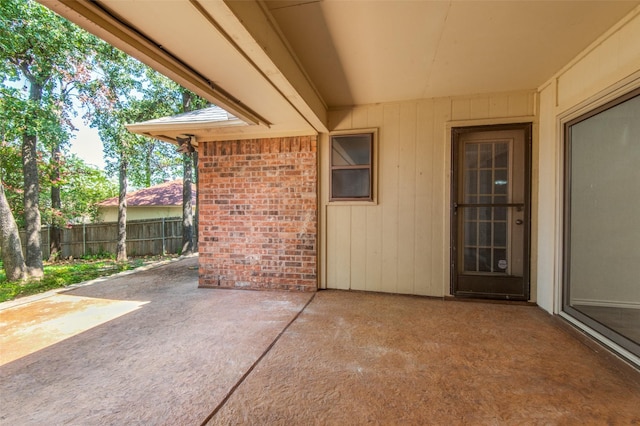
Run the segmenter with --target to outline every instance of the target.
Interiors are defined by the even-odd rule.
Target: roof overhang
[[[526,0],[503,1],[467,0],[438,1],[310,0],[183,0],[179,1],[135,0],[37,0],[48,7],[147,64],[244,121],[248,126],[215,126],[202,131],[208,138],[247,137],[270,137],[328,132],[334,125],[327,122],[328,110],[360,105],[418,99],[535,90],[624,17],[640,13],[640,0],[548,1]],[[366,126],[367,117],[354,117],[354,125]],[[168,132],[153,137],[174,137]],[[160,129],[146,129],[150,135]],[[184,133],[192,129],[182,128],[178,132]]]
[[[153,124],[137,123],[125,125],[130,132],[175,144],[177,144],[177,138],[183,138],[189,136],[194,138],[192,142],[194,146],[198,146],[198,141],[211,141],[234,140],[261,138],[267,137],[271,138],[282,137],[315,135],[319,133],[314,130],[305,129],[297,130],[289,130],[285,129],[277,131],[257,126],[251,126],[240,120],[236,120],[236,123],[228,123],[222,124],[213,122],[205,123],[161,123]]]
[[[216,105],[210,107],[173,116],[159,118],[138,123],[129,124],[125,126],[130,132],[180,145],[187,139],[192,146],[197,146],[199,141],[210,141],[227,140],[248,139],[265,137],[265,129],[261,126],[249,125]],[[305,129],[295,132],[290,129],[279,133],[269,129],[268,137],[297,136],[316,134],[315,130]]]
[[[139,1],[101,0],[38,0],[44,5],[167,76],[188,89],[230,112],[247,124],[239,134],[259,137],[289,134],[313,134],[327,130],[326,121],[327,108],[284,40],[277,31],[267,10],[259,3],[233,4],[234,10],[224,1],[205,1],[199,0],[160,2]],[[253,35],[243,24],[243,19],[251,19]],[[229,135],[237,133],[225,128],[222,133]]]

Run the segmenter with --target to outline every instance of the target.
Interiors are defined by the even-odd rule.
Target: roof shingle
[[[179,179],[167,182],[151,187],[138,190],[127,194],[126,197],[128,207],[142,207],[165,206],[178,206],[182,205],[182,191],[183,183],[182,179]],[[113,197],[96,204],[100,207],[118,206],[118,197]],[[195,206],[196,198],[196,185],[192,184],[192,202]]]

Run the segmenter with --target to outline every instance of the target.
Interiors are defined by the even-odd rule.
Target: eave
[[[148,3],[107,0],[94,1],[82,0],[39,0],[42,4],[172,79],[186,88],[228,111],[252,127],[242,132],[267,137],[285,134],[315,133],[326,130],[326,107],[283,39],[277,33],[277,29],[271,24],[267,11],[255,4],[235,14],[226,2],[204,2],[200,1],[155,3],[151,10]],[[200,36],[185,45],[183,36],[177,44],[167,43],[166,35],[166,28],[188,28]],[[264,22],[260,32],[266,39],[257,41],[244,26],[243,19],[248,13],[254,21]]]

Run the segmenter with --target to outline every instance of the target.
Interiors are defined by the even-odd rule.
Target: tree
[[[3,95],[0,113],[10,124],[12,132],[3,147],[2,167],[6,201],[12,209],[14,222],[25,227],[27,236],[26,266],[28,274],[36,277],[42,275],[42,250],[40,238],[41,223],[51,223],[51,261],[60,251],[60,228],[67,222],[87,213],[90,209],[80,208],[75,201],[78,197],[65,200],[72,193],[69,188],[78,184],[69,174],[69,166],[77,167],[65,161],[65,151],[74,129],[71,120],[79,103],[88,109],[84,119],[98,129],[105,148],[108,172],[119,175],[120,201],[118,259],[126,259],[126,194],[129,181],[135,186],[150,186],[177,175],[182,167],[190,191],[191,169],[195,157],[188,161],[169,144],[128,133],[123,124],[170,115],[204,106],[206,102],[122,52],[92,36],[31,0],[0,0],[0,91]],[[15,160],[23,165],[21,169],[14,168]],[[188,218],[184,223],[191,229],[193,225]],[[193,244],[186,247],[187,252],[193,249]],[[187,216],[193,211],[189,207]]]
[[[193,223],[194,221],[193,244],[193,251],[198,253],[199,229],[199,197],[196,197],[196,202],[194,218]],[[192,160],[194,172],[193,173],[194,179],[196,186],[196,194],[200,193],[199,192],[198,165],[198,153],[196,149],[192,154]]]
[[[118,186],[116,182],[108,179],[105,172],[85,163],[75,155],[71,155],[63,160],[61,166],[61,173],[59,182],[62,204],[58,215],[62,224],[83,221],[96,221],[98,217],[97,203],[118,194]]]
[[[197,201],[196,205],[196,214],[194,218],[192,202],[192,184],[197,182],[197,152],[191,151],[178,154],[174,146],[160,141],[148,141],[149,154],[153,149],[157,153],[155,159],[161,159],[161,163],[156,163],[152,168],[151,155],[139,162],[144,167],[134,167],[138,170],[153,169],[157,174],[166,170],[175,170],[178,166],[182,168],[183,180],[183,234],[182,253],[186,254],[197,251]],[[139,106],[141,121],[159,117],[188,112],[210,105],[206,100],[183,88],[166,77],[148,68],[145,76],[147,83],[143,91],[143,97]],[[145,186],[150,186],[160,182],[153,179],[149,172]]]
[[[3,60],[2,73],[2,81],[22,82],[29,91],[22,116],[22,143],[21,147],[24,197],[23,201],[27,251],[25,258],[28,276],[36,278],[43,276],[42,249],[40,235],[41,222],[40,205],[40,188],[38,162],[42,151],[39,146],[45,136],[60,135],[62,126],[60,110],[59,82],[64,81],[76,74],[77,65],[86,59],[89,36],[74,25],[40,5],[30,0],[3,0],[0,4],[0,56]]]
[[[4,164],[7,159],[11,157],[11,150],[7,149],[6,138],[8,133],[12,132],[9,128],[9,123],[3,115],[2,120],[1,138],[2,140],[2,152],[0,152],[0,253],[7,279],[10,281],[22,280],[26,278],[26,266],[24,260],[18,228],[6,197],[3,183],[4,173]],[[0,99],[3,107],[0,110],[4,113],[8,110],[4,107],[7,102],[5,97]]]
[[[10,281],[22,280],[26,278],[26,269],[18,229],[5,196],[4,187],[0,178],[0,247],[4,269],[6,273],[7,280]]]
[[[131,160],[132,165],[129,176],[133,185],[139,187],[149,187],[173,178],[182,174],[182,159],[180,154],[176,152],[175,146],[159,140],[148,138],[143,138],[142,147]],[[176,83],[152,69],[147,67],[145,70],[143,86],[139,97],[131,106],[132,110],[131,117],[137,117],[136,121],[142,121],[176,114],[182,111],[181,87]]]
[[[130,158],[129,169],[128,173],[134,186],[148,187],[166,180],[168,176],[175,175],[178,168],[182,168],[183,178],[183,254],[192,253],[195,249],[196,234],[194,227],[193,209],[191,205],[194,161],[197,161],[193,152],[179,154],[174,146],[161,141],[144,138]],[[146,67],[144,81],[142,86],[141,97],[130,102],[127,115],[137,122],[193,110],[209,105],[207,101],[181,87],[174,82],[151,69]]]
[[[2,126],[0,129],[2,144],[0,147],[0,174],[2,177],[5,197],[9,205],[12,206],[13,220],[20,227],[23,223],[23,184],[20,136],[22,132],[22,120],[15,120],[14,117],[22,115],[25,108],[25,101],[19,97],[18,89],[7,87],[0,87],[0,122]]]
[[[115,48],[105,43],[97,45],[96,56],[96,78],[87,87],[87,92],[84,98],[90,107],[87,117],[93,126],[97,128],[104,146],[107,170],[111,172],[117,172],[119,183],[118,236],[116,255],[116,260],[123,261],[127,259],[126,244],[126,213],[127,173],[131,159],[134,157],[144,138],[132,134],[127,131],[124,124],[130,122],[134,122],[138,117],[136,106],[136,97],[142,88],[142,80],[144,72],[144,67],[141,63]]]
[[[190,254],[194,251],[192,193],[192,185],[193,175],[192,177],[193,164],[192,153],[196,151],[191,147],[189,140],[188,149],[183,154],[183,200],[182,205],[183,209],[182,244],[182,255]],[[182,91],[182,102],[183,112],[191,111],[192,105],[192,97],[190,92]]]
[[[49,241],[50,249],[49,261],[57,260],[62,250],[62,228],[61,213],[62,207],[61,190],[60,186],[61,178],[62,156],[62,148],[69,138],[69,133],[61,124],[70,120],[64,120],[64,108],[60,108],[59,115],[59,126],[55,135],[51,135],[49,143],[51,153],[49,163],[50,194],[51,210]],[[60,107],[69,104],[68,100],[72,86],[72,82],[66,82],[61,78],[59,83],[60,93],[58,104]]]
[[[197,171],[198,163],[198,154],[196,149],[188,149],[183,154],[183,229],[182,254],[197,252],[198,248],[198,198],[196,198],[196,215],[193,214],[192,197],[192,184],[195,179],[196,187],[196,192],[198,187]],[[182,105],[182,112],[188,112],[199,108],[203,108],[209,105],[207,101],[199,97],[193,93],[185,89],[181,89]]]

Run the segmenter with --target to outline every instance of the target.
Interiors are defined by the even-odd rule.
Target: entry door
[[[529,210],[529,162],[531,125],[527,124],[492,126],[453,129],[453,150],[452,233],[452,291],[455,296],[501,299],[529,300]]]

